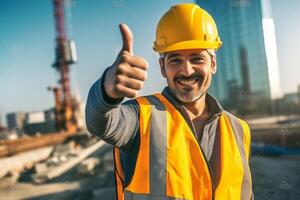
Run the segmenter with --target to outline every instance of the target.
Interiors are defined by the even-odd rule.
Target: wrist
[[[124,98],[120,98],[115,96],[110,93],[111,88],[110,88],[113,83],[110,82],[111,79],[109,74],[111,73],[111,68],[113,67],[108,67],[104,72],[102,76],[101,85],[101,92],[103,96],[104,101],[105,101],[110,104],[117,104],[121,103]]]

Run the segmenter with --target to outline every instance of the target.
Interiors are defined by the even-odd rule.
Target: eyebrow
[[[191,57],[194,56],[198,56],[202,58],[206,58],[206,56],[200,53],[194,53],[190,55]]]
[[[180,54],[176,53],[171,53],[173,54],[169,54],[167,57],[168,60],[173,58],[176,57],[180,56]]]
[[[168,60],[173,58],[176,57],[182,56],[178,53],[172,53],[168,55],[167,58]],[[201,57],[202,58],[206,58],[206,56],[200,53],[191,53],[193,54],[189,55],[190,57],[197,56]]]

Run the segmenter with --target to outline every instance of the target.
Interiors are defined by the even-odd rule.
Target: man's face
[[[206,50],[200,49],[196,49],[192,50],[182,50],[170,52],[166,53],[165,57],[160,59],[160,63],[162,75],[167,79],[168,87],[179,100],[183,102],[188,103],[194,102],[201,98],[207,91],[211,83],[212,76],[216,71],[216,61],[215,56],[211,56]]]

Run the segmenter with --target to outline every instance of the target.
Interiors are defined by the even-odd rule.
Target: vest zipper
[[[188,125],[193,133],[193,136],[197,142],[197,144],[198,144],[202,154],[205,160],[207,166],[209,170],[209,174],[211,179],[212,195],[212,200],[216,199],[215,198],[215,188],[214,181],[212,175],[212,170],[207,159],[199,142],[196,136],[196,132],[194,126],[187,113],[184,109],[180,107],[181,112],[180,112],[183,116],[183,117],[188,124]],[[206,123],[204,127],[208,124]]]

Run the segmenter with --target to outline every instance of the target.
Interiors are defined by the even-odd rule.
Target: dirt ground
[[[94,200],[98,199],[111,200],[115,200],[114,179],[113,171],[114,169],[113,162],[112,147],[106,144],[105,148],[92,154],[90,157],[99,157],[104,161],[88,174],[79,175],[75,168],[58,178],[42,184],[35,184],[30,180],[31,174],[30,172],[25,173],[20,177],[16,184],[5,187],[2,186],[0,181],[0,199],[11,200],[23,199],[42,200],[86,200],[84,199]],[[276,156],[268,157],[261,155],[251,157],[250,165],[252,173],[253,185],[253,189],[255,196],[255,200],[296,200],[300,199],[300,156]]]
[[[94,153],[89,157],[97,158],[101,158],[101,164],[89,172],[84,174],[79,174],[75,167],[61,176],[45,183],[37,184],[32,181],[32,172],[28,171],[22,174],[19,178],[16,184],[10,184],[4,183],[11,181],[8,179],[0,181],[0,199],[7,200],[31,199],[34,200],[65,200],[70,199],[74,200],[97,199],[115,200],[114,180],[113,169],[114,171],[112,148],[111,146],[107,145],[100,150]]]
[[[252,156],[250,164],[252,170],[253,188],[255,200],[300,200],[300,156],[274,156],[268,157],[260,155],[261,156]]]

